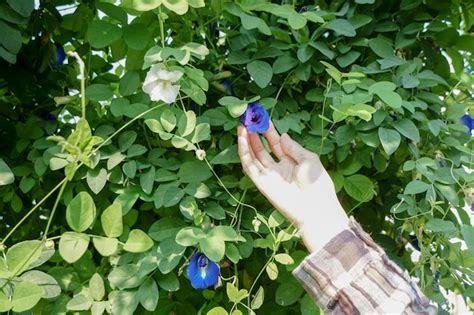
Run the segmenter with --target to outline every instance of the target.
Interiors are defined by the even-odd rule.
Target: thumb
[[[304,160],[309,158],[313,158],[315,157],[313,153],[309,151],[304,148],[298,143],[292,139],[289,135],[285,133],[285,134],[281,135],[281,137],[280,141],[281,147],[285,154],[289,156],[294,159],[297,163],[301,163]]]

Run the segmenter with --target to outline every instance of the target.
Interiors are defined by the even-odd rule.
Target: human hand
[[[319,250],[333,237],[348,226],[348,218],[337,198],[332,180],[321,163],[317,155],[305,149],[286,134],[280,136],[271,123],[269,128],[264,134],[272,151],[279,161],[275,161],[265,149],[257,133],[249,134],[244,126],[238,127],[238,147],[240,159],[245,173],[249,176],[259,190],[284,216],[298,228],[308,250],[312,252]]]

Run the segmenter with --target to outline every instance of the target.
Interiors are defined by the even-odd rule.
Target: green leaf
[[[3,312],[8,312],[11,308],[12,307],[11,302],[8,298],[3,292],[4,291],[0,291],[0,312],[5,313]]]
[[[61,289],[56,279],[49,275],[41,271],[36,270],[32,270],[23,274],[21,277],[22,280],[36,285],[41,288],[42,292],[42,298],[54,298],[60,295]]]
[[[102,168],[101,169],[95,168],[97,169],[89,169],[87,173],[86,180],[89,187],[95,194],[98,194],[104,187],[107,181],[107,177],[108,175],[106,169]]]
[[[90,23],[87,31],[86,38],[88,40],[92,47],[100,49],[110,45],[122,37],[122,30],[117,26],[108,22],[101,20],[96,20]]]
[[[207,315],[228,315],[228,312],[222,307],[218,306],[213,308],[207,312]]]
[[[224,257],[225,251],[225,241],[219,236],[210,236],[212,237],[207,237],[200,240],[199,244],[204,254],[211,260],[215,262],[219,262]]]
[[[400,108],[402,104],[402,99],[400,95],[395,92],[393,92],[397,86],[391,82],[381,81],[382,82],[377,82],[373,84],[369,87],[369,94],[376,94],[383,101],[388,105],[393,108]]]
[[[171,110],[167,109],[165,109],[162,114],[161,113],[160,120],[161,124],[165,131],[170,132],[176,127],[176,119],[175,115]]]
[[[467,225],[462,225],[461,228],[461,232],[464,240],[470,252],[470,256],[474,256],[474,227]]]
[[[118,237],[122,234],[123,230],[122,213],[122,208],[120,204],[115,202],[104,210],[101,216],[101,221],[102,227],[106,235],[111,238]]]
[[[419,180],[414,180],[409,183],[408,183],[406,187],[405,186],[404,194],[417,194],[422,193],[429,189],[430,187],[430,185],[426,183]]]
[[[147,278],[144,282],[139,288],[137,296],[140,302],[145,309],[149,311],[155,311],[158,304],[159,294],[158,286],[153,278]]]
[[[92,84],[87,87],[85,91],[85,94],[88,99],[95,101],[103,101],[111,99],[113,95],[113,92],[108,85],[102,84]]]
[[[224,241],[245,241],[245,239],[236,232],[232,227],[228,226],[221,225],[219,226],[215,226],[208,234],[209,237],[217,237],[223,240]]]
[[[144,193],[149,194],[152,192],[155,178],[155,167],[153,166],[149,168],[149,170],[141,174],[140,179],[140,186],[141,186]]]
[[[154,202],[156,208],[166,207],[170,207],[178,204],[181,199],[184,195],[184,191],[179,187],[177,187],[174,183],[166,185],[160,185],[153,196]]]
[[[100,237],[97,236],[92,239],[94,246],[99,253],[101,255],[105,257],[110,256],[116,252],[118,248],[118,241],[116,238],[112,238]]]
[[[34,307],[38,302],[40,300],[43,293],[42,289],[38,286],[36,284],[24,281],[21,281],[15,285],[11,302],[13,312],[23,312],[28,310]]]
[[[301,298],[300,307],[301,315],[320,315],[321,313],[319,308],[315,303],[313,299],[307,294],[306,293],[302,299]]]
[[[122,96],[126,96],[134,94],[137,90],[140,84],[140,78],[138,72],[134,71],[129,71],[121,78],[119,86],[119,90]]]
[[[401,134],[407,138],[408,138],[414,141],[419,142],[420,140],[420,136],[419,131],[415,124],[414,124],[412,120],[406,118],[402,118],[404,119],[394,121],[393,124],[394,128]]]
[[[309,45],[310,45],[316,49],[329,59],[332,60],[336,55],[325,43],[321,42],[317,41],[319,42],[310,42]]]
[[[277,279],[278,275],[279,274],[277,265],[276,265],[273,261],[269,263],[266,268],[266,272],[268,276],[271,280],[273,280]]]
[[[162,0],[162,4],[168,9],[171,11],[175,12],[176,14],[181,15],[185,14],[188,10],[188,1],[186,0]]]
[[[2,34],[2,36],[0,36],[0,44],[8,51],[13,54],[17,54],[19,52],[22,45],[22,39],[21,34],[17,29],[13,28],[8,24],[4,22],[0,19],[0,34]]]
[[[265,88],[271,81],[273,75],[273,71],[271,66],[266,62],[265,61],[255,60],[248,64],[247,65],[247,70],[250,75],[255,81],[256,84],[261,88]]]
[[[261,286],[260,286],[251,302],[251,309],[253,310],[258,309],[263,305],[265,293],[264,295],[264,288]]]
[[[157,221],[151,225],[149,229],[148,234],[153,240],[157,241],[161,241],[168,238],[177,236],[176,235],[185,225],[184,221],[180,218],[172,216],[168,216],[170,217],[165,217]]]
[[[383,37],[378,37],[370,40],[369,41],[369,46],[379,57],[384,58],[388,58],[394,56],[394,51],[392,43],[387,39]]]
[[[425,226],[426,229],[435,232],[448,233],[457,231],[456,230],[456,228],[454,224],[450,221],[446,221],[441,219],[435,218],[433,218],[428,221]]]
[[[293,258],[289,255],[284,253],[281,253],[274,256],[275,260],[281,264],[286,265],[290,265],[294,263],[294,262]]]
[[[34,0],[7,0],[8,3],[10,7],[22,16],[25,17],[29,17],[32,12],[34,8]]]
[[[336,61],[340,67],[344,68],[349,66],[350,65],[351,65],[358,59],[361,54],[360,52],[356,51],[351,51],[346,54],[338,57],[337,56]]]
[[[367,202],[373,198],[374,194],[374,185],[370,179],[363,175],[357,174],[345,178],[343,186],[345,191],[354,199],[360,202]]]
[[[61,256],[65,261],[69,263],[73,263],[80,259],[86,251],[89,245],[90,237],[86,235],[81,233],[70,232],[66,232],[61,235],[59,243],[59,252]]]
[[[10,184],[14,182],[14,175],[10,168],[9,167],[4,161],[4,160],[0,158],[0,186]]]
[[[294,58],[289,55],[282,55],[275,60],[272,67],[273,67],[273,73],[278,74],[286,72],[297,66],[299,63],[298,59]]]
[[[194,133],[191,140],[192,143],[198,143],[205,140],[209,140],[210,138],[210,125],[207,123],[201,123],[197,125],[194,131]]]
[[[131,2],[133,9],[140,11],[150,11],[158,7],[162,4],[162,0],[135,0]]]
[[[262,33],[266,35],[271,35],[271,31],[270,29],[264,20],[255,16],[250,15],[248,14],[242,13],[239,15],[242,23],[243,28],[247,30],[257,29]]]
[[[389,155],[393,154],[397,149],[399,146],[401,141],[401,137],[399,133],[397,131],[380,127],[378,130],[379,137],[383,147],[384,151]]]
[[[66,220],[68,224],[74,231],[78,232],[82,232],[89,228],[95,220],[96,214],[96,207],[92,198],[87,192],[81,192],[74,197],[68,205],[66,209]]]
[[[181,166],[177,174],[181,182],[184,183],[203,182],[213,176],[209,169],[206,163],[201,161],[193,161],[191,162],[184,162]]]
[[[149,36],[146,25],[142,24],[135,23],[124,27],[123,32],[123,38],[128,47],[135,50],[142,50],[146,48],[149,40]]]
[[[193,246],[199,243],[199,241],[206,237],[205,233],[200,229],[196,227],[187,227],[178,231],[176,235],[176,243],[183,246],[187,247],[188,246]]]
[[[227,281],[226,288],[226,292],[228,297],[230,301],[234,303],[238,303],[248,296],[248,291],[244,289],[238,290],[232,283],[228,282]]]
[[[30,265],[40,258],[42,251],[42,242],[37,240],[33,240],[29,241],[25,241],[15,244],[11,247],[9,249],[6,254],[6,260],[8,269],[12,275],[16,276],[20,275],[23,271],[27,270]]]
[[[135,229],[130,231],[128,238],[123,248],[128,252],[139,253],[147,251],[153,246],[153,241],[146,233],[141,230],[137,229]]]
[[[240,163],[240,159],[238,154],[237,145],[231,145],[216,155],[215,157],[211,159],[210,164],[214,165],[223,164],[225,165],[235,163]]]
[[[70,300],[69,301],[66,306],[67,309],[73,311],[86,311],[90,309],[93,301],[91,297],[87,295],[81,293],[76,295]]]
[[[295,279],[291,279],[280,284],[277,288],[275,295],[275,299],[277,304],[282,306],[286,306],[294,304],[300,297],[304,291],[303,287],[297,283]]]
[[[120,291],[112,291],[109,295],[109,300],[112,306],[110,313],[116,315],[125,315],[134,314],[135,310],[137,307],[139,302],[137,296],[137,291],[128,291],[122,290]]]
[[[178,121],[178,133],[181,137],[185,137],[193,132],[196,125],[196,115],[194,111],[187,111],[181,115]]]
[[[169,273],[159,277],[157,280],[159,286],[166,291],[170,292],[174,292],[179,290],[180,286],[180,283],[178,278],[175,273]]]
[[[105,295],[105,291],[104,282],[101,275],[97,273],[94,273],[92,277],[90,278],[89,283],[89,287],[91,295],[92,298],[96,301],[101,301]]]
[[[354,27],[351,23],[346,20],[342,19],[335,19],[325,24],[325,28],[336,31],[340,34],[348,37],[352,37],[356,36],[356,32]]]

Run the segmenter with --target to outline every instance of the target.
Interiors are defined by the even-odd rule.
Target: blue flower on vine
[[[262,105],[258,103],[250,103],[247,108],[243,115],[240,117],[240,121],[247,129],[249,133],[255,133],[253,132],[264,133],[269,127],[270,119],[268,113]]]
[[[474,134],[472,132],[474,129],[474,119],[468,114],[464,114],[460,119],[461,124],[462,124],[468,127],[468,134],[470,135]]]
[[[203,253],[197,252],[191,257],[190,262],[187,268],[187,274],[193,288],[196,289],[203,289],[214,286],[218,282],[219,278],[220,268],[218,264],[208,259]]]

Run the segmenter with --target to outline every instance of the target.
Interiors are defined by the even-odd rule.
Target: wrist
[[[344,230],[348,228],[349,224],[349,219],[342,207],[339,203],[337,207],[325,208],[326,213],[317,213],[313,212],[315,216],[306,218],[299,227],[299,233],[305,245],[311,254],[320,250],[334,237]]]

